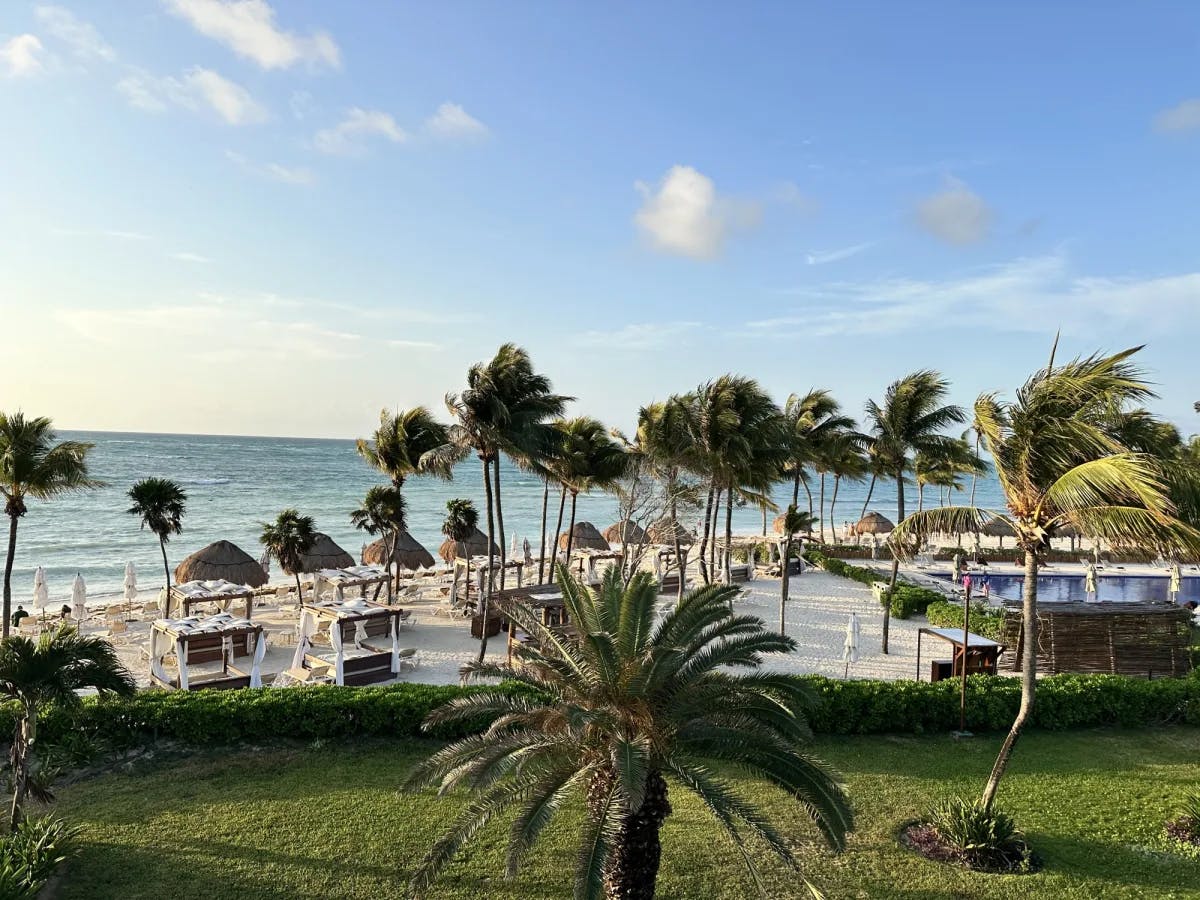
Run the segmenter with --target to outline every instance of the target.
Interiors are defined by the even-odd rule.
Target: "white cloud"
[[[140,232],[128,230],[105,229],[93,230],[57,228],[52,228],[51,232],[57,235],[69,237],[103,237],[126,241],[148,241],[153,239],[150,235]]]
[[[309,185],[315,182],[315,175],[310,169],[300,166],[287,166],[279,163],[271,162],[260,164],[253,162],[241,154],[233,151],[226,151],[225,156],[234,163],[248,172],[284,183],[294,185]]]
[[[255,62],[264,69],[283,69],[302,62],[312,66],[326,65],[335,68],[340,66],[340,49],[328,32],[316,30],[305,36],[282,30],[275,24],[275,10],[264,0],[166,0],[168,8],[202,34],[228,47],[236,53]]]
[[[424,125],[426,131],[438,138],[450,140],[467,140],[487,137],[489,130],[486,125],[466,112],[462,106],[451,102],[442,103],[433,116],[427,119]]]
[[[211,70],[196,66],[190,69],[180,78],[169,76],[158,76],[136,69],[117,83],[117,88],[132,106],[151,112],[161,112],[172,106],[190,110],[209,109],[229,124],[238,125],[258,123],[267,120],[267,112],[243,87]]]
[[[69,45],[75,54],[82,59],[98,59],[108,62],[117,60],[117,53],[103,38],[92,25],[79,19],[71,12],[63,7],[48,5],[42,5],[35,8],[35,14],[50,33],[60,40]]]
[[[396,123],[391,115],[381,111],[355,107],[348,110],[343,120],[333,127],[318,131],[314,137],[314,146],[323,153],[343,155],[357,155],[365,151],[365,139],[373,137],[382,137],[394,143],[401,143],[407,140],[407,135]]]
[[[980,241],[987,236],[993,214],[983,199],[959,179],[947,177],[941,190],[927,197],[918,204],[916,212],[918,222],[926,231],[942,240],[955,245],[964,245]]]
[[[1200,98],[1187,99],[1168,109],[1160,111],[1154,118],[1154,128],[1161,132],[1173,132],[1200,129]]]
[[[874,242],[865,242],[858,244],[829,251],[813,251],[806,254],[806,264],[811,265],[821,265],[844,260],[854,256],[874,246]]]
[[[1140,335],[1168,329],[1193,318],[1200,289],[1200,272],[1144,278],[1091,277],[1072,274],[1067,258],[1057,255],[1020,259],[943,280],[883,279],[874,281],[833,283],[793,292],[802,302],[786,315],[748,323],[748,332],[758,337],[794,339],[799,336],[855,335],[908,332],[950,328],[965,333],[979,334],[998,329],[1042,333],[1048,327],[1060,324],[1065,333],[1104,338],[1132,328]]]
[[[694,321],[678,321],[655,323],[632,323],[614,330],[590,330],[579,333],[573,339],[576,344],[591,347],[601,347],[609,351],[630,350],[645,350],[656,349],[668,346],[677,346],[689,336],[696,333],[703,328],[701,323]]]
[[[172,258],[180,261],[201,264],[206,264],[212,261],[209,258],[199,254],[185,251],[177,252],[171,254]]]
[[[423,350],[438,350],[442,349],[442,345],[435,342],[408,340],[404,339],[396,339],[386,341],[388,346],[404,349]]]
[[[712,180],[690,166],[674,165],[655,188],[639,182],[634,186],[643,194],[644,202],[634,217],[635,226],[656,250],[702,260],[713,259],[719,255],[730,232],[755,225],[761,214],[761,207],[754,202],[732,200],[718,195]]]
[[[28,77],[43,71],[44,48],[40,40],[33,34],[21,34],[0,45],[0,75],[11,77]]]

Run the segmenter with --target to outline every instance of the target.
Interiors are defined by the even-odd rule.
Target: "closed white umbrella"
[[[1085,593],[1089,599],[1093,598],[1098,599],[1097,580],[1096,568],[1094,564],[1089,564],[1085,572]]]
[[[86,616],[86,584],[81,574],[77,574],[74,580],[72,588],[72,604],[74,616],[78,621],[82,622]]]
[[[270,576],[270,552],[268,551],[261,556],[259,561],[265,575]]]
[[[49,603],[49,595],[43,567],[39,566],[35,571],[34,577],[33,600],[33,604],[34,609],[41,609],[44,617],[45,610]]]
[[[123,585],[123,597],[131,607],[132,603],[136,598],[138,593],[135,566],[131,561],[126,563]]]
[[[843,650],[843,659],[845,663],[844,677],[848,677],[849,664],[859,661],[859,653],[860,626],[856,613],[851,613],[847,626]]]
[[[518,550],[518,535],[514,532],[511,537],[510,546],[510,551],[514,558]]]

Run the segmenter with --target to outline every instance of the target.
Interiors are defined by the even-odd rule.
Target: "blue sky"
[[[329,436],[364,434],[382,405],[434,405],[503,340],[519,341],[583,411],[628,426],[639,405],[732,369],[757,377],[777,395],[828,385],[855,414],[892,379],[920,366],[941,368],[965,404],[982,390],[1010,390],[1044,359],[1056,329],[1069,353],[1147,343],[1143,359],[1161,390],[1159,410],[1192,432],[1200,297],[1196,241],[1200,191],[1200,9],[1193,4],[1079,4],[515,3],[398,4],[212,0],[131,0],[127,2],[5,3],[0,14],[0,301],[10,336],[0,360],[0,405],[51,415],[64,427]]]

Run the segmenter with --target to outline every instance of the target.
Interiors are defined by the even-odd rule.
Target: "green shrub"
[[[970,627],[971,632],[994,640],[999,639],[1003,617],[1003,610],[993,609],[980,602],[972,603]],[[963,628],[963,608],[961,604],[940,598],[928,604],[924,612],[928,621],[931,626],[945,628]]]
[[[953,850],[959,859],[973,868],[996,871],[1018,870],[1029,867],[1030,853],[1023,835],[1011,817],[994,806],[986,807],[979,800],[971,801],[960,798],[950,798],[934,809],[929,816],[929,823],[936,831],[945,846]]]
[[[891,613],[895,618],[906,619],[915,614],[924,614],[931,604],[944,601],[944,595],[934,590],[916,585],[898,583],[896,587],[890,594]]]
[[[55,817],[26,819],[0,841],[0,898],[7,900],[31,900],[36,897],[57,866],[65,860],[78,830]]]
[[[1193,793],[1186,796],[1179,815],[1166,824],[1165,832],[1171,849],[1200,859],[1200,793]]]
[[[804,554],[805,558],[810,564],[818,566],[833,574],[848,578],[869,585],[880,579],[879,573],[871,569],[852,565],[834,557],[827,556],[819,551],[810,549]]]

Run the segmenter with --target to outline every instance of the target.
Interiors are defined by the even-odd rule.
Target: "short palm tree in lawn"
[[[399,532],[406,528],[406,502],[398,487],[391,485],[375,485],[366,492],[361,507],[351,512],[350,519],[355,528],[362,530],[373,536],[379,534],[384,542],[386,567],[388,572],[387,595],[389,605],[393,598],[393,586],[392,569]]]
[[[755,864],[745,843],[752,838],[798,870],[794,841],[737,790],[737,783],[719,772],[725,766],[778,787],[810,816],[831,848],[841,849],[853,823],[848,798],[836,775],[804,749],[811,735],[803,715],[814,699],[800,678],[760,670],[764,654],[794,651],[795,641],[766,629],[762,620],[731,611],[737,588],[712,585],[688,592],[672,611],[656,623],[657,584],[648,573],[638,572],[626,587],[614,566],[596,590],[588,589],[559,566],[565,609],[579,637],[570,640],[542,624],[541,615],[520,603],[505,608],[509,618],[532,638],[516,647],[514,664],[471,665],[475,676],[518,680],[536,688],[536,697],[517,697],[490,689],[452,701],[430,714],[425,726],[495,717],[491,728],[438,750],[410,776],[408,787],[468,788],[469,805],[417,867],[411,886],[419,896],[431,892],[440,869],[490,820],[509,808],[517,813],[509,830],[507,868],[511,876],[554,814],[577,797],[587,808],[575,864],[575,897],[653,899],[662,850],[659,830],[671,812],[668,791],[690,791],[729,833],[731,844],[757,878]]]
[[[5,638],[9,635],[11,612],[11,576],[15,558],[19,520],[28,512],[27,499],[48,500],[74,491],[99,487],[102,483],[90,477],[87,457],[94,444],[77,441],[58,442],[50,419],[44,417],[28,418],[19,412],[10,414],[0,413],[0,494],[4,497],[5,513],[9,518],[9,532],[3,584],[3,619],[0,632]]]
[[[13,795],[10,812],[10,825],[15,828],[22,820],[25,801],[36,788],[31,782],[31,767],[35,759],[39,716],[51,704],[60,709],[71,709],[80,706],[79,690],[93,689],[104,695],[131,696],[136,690],[134,679],[119,661],[111,644],[101,638],[80,635],[73,626],[64,625],[56,631],[43,633],[37,640],[15,635],[0,642],[0,697],[16,702],[17,720],[10,750]]]
[[[182,530],[182,520],[186,510],[187,495],[182,486],[173,480],[152,477],[140,480],[129,489],[128,494],[131,504],[128,513],[141,519],[141,527],[151,530],[159,540],[164,569],[166,589],[169,593],[171,585],[171,575],[166,552],[166,544],[171,536],[180,534]]]
[[[293,573],[296,581],[298,602],[303,598],[300,576],[304,563],[303,558],[310,551],[315,539],[315,530],[314,519],[310,516],[301,515],[297,510],[290,508],[282,511],[273,523],[262,523],[259,541],[269,553],[278,561],[282,568]]]
[[[949,391],[949,383],[937,372],[922,369],[894,382],[887,388],[883,402],[867,401],[866,416],[870,430],[866,444],[879,471],[896,479],[898,523],[905,519],[905,474],[911,470],[915,455],[937,456],[953,440],[942,432],[947,426],[965,421],[965,414],[960,407],[943,403]],[[882,652],[887,653],[890,619],[890,604],[885,602],[882,635]],[[898,575],[900,549],[894,549],[892,570],[889,590],[894,590]]]
[[[478,527],[478,512],[471,500],[456,498],[448,501],[446,505],[447,514],[442,526],[442,534],[450,540],[459,543],[466,541],[475,533]],[[469,596],[470,582],[469,566],[466,575],[467,583],[464,590],[464,597]],[[486,650],[486,642],[481,645],[480,662]],[[456,566],[454,573],[454,585],[456,589],[458,575]],[[482,630],[486,635],[486,627]]]
[[[1052,363],[1029,378],[1011,402],[986,393],[977,399],[973,413],[982,445],[990,456],[1007,505],[1003,511],[953,505],[915,513],[897,526],[900,546],[908,536],[977,529],[992,519],[1002,519],[1012,527],[1024,556],[1022,619],[1022,698],[1017,716],[1001,748],[980,801],[990,809],[1016,743],[1034,710],[1038,638],[1037,582],[1040,560],[1058,529],[1068,526],[1113,542],[1188,552],[1200,548],[1200,533],[1177,517],[1165,482],[1163,460],[1131,448],[1122,440],[1123,409],[1152,395],[1139,370],[1130,361],[1137,349],[1106,356],[1097,355],[1058,365]]]
[[[784,538],[784,545],[782,557],[780,610],[780,633],[786,633],[786,621],[785,612],[789,594],[791,550],[795,536],[799,533],[811,531],[813,523],[812,516],[805,512],[797,510],[796,506],[792,503],[783,514],[782,531]]]

